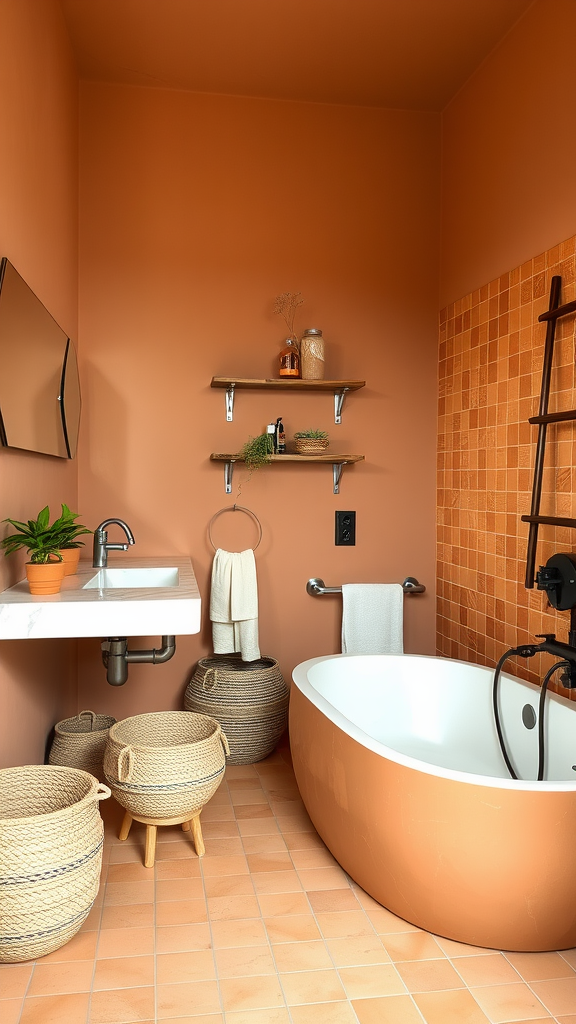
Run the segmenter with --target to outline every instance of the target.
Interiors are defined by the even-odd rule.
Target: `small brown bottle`
[[[286,340],[286,344],[280,353],[279,358],[279,376],[283,378],[300,378],[300,358],[297,346],[293,339],[290,338]]]

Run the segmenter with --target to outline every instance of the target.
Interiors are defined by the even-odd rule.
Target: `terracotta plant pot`
[[[30,593],[37,595],[46,595],[58,593],[61,589],[61,585],[64,575],[64,563],[59,561],[51,561],[43,564],[37,563],[27,562],[25,566],[27,579],[29,584]]]
[[[64,548],[59,551],[64,564],[64,576],[73,575],[77,573],[79,559],[80,557],[80,548]]]

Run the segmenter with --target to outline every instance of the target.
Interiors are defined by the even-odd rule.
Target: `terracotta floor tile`
[[[304,891],[269,895],[263,894],[259,896],[258,901],[264,918],[270,917],[296,915],[310,915],[310,906]]]
[[[560,951],[559,955],[561,955],[566,961],[569,964],[576,970],[576,949],[569,949]]]
[[[267,944],[259,946],[249,946],[230,948],[222,948],[215,950],[215,957],[217,973],[219,978],[242,978],[255,976],[276,975],[276,969],[270,948]]]
[[[276,962],[277,970],[282,973],[309,970],[332,969],[333,965],[323,940],[314,940],[306,941],[300,940],[295,942],[276,944],[273,947],[274,958]]]
[[[77,1024],[85,1021],[88,1009],[89,996],[86,992],[82,994],[69,994],[53,996],[39,996],[25,999],[20,1020],[21,1024]]]
[[[263,922],[258,919],[242,920],[231,921],[213,921],[211,926],[213,941],[215,949],[257,945],[262,945],[266,943],[266,933]]]
[[[364,909],[375,930],[380,934],[389,934],[399,932],[419,931],[420,929],[398,917],[383,907],[378,905]]]
[[[294,832],[311,832],[315,833],[315,830],[310,819],[302,815],[280,815],[276,814],[276,819],[278,826],[283,834]]]
[[[38,963],[35,967],[28,991],[26,996],[42,996],[86,992],[90,991],[94,966],[93,959],[84,961],[71,961],[60,963]]]
[[[505,952],[506,958],[515,968],[526,982],[550,980],[557,978],[574,978],[575,974],[574,970],[566,960],[559,954],[555,952],[531,953],[521,953]]]
[[[170,901],[175,900],[190,900],[204,897],[203,882],[201,878],[190,878],[164,879],[156,881],[156,902]]]
[[[479,947],[462,943],[436,935],[434,937],[441,949],[452,959],[459,958],[463,956],[482,955],[491,955],[500,951],[484,947]]]
[[[348,1001],[339,1001],[293,1006],[290,1010],[293,1024],[357,1024],[357,1017]]]
[[[143,848],[139,845],[121,843],[123,844],[115,845],[110,849],[109,864],[118,863],[134,863],[143,864]]]
[[[420,992],[435,991],[443,989],[456,989],[465,987],[463,982],[447,959],[440,960],[429,960],[406,962],[397,962],[396,967],[409,992]]]
[[[326,849],[325,845],[316,832],[305,831],[301,832],[288,832],[283,838],[289,850],[295,850]]]
[[[4,999],[22,997],[25,995],[32,973],[33,967],[33,963],[27,963],[21,964],[15,963],[0,966],[0,999]]]
[[[81,932],[93,930],[97,930],[99,928],[102,916],[102,906],[96,903],[92,908],[87,917],[81,926],[80,930]]]
[[[104,908],[102,916],[101,925],[102,929],[130,927],[146,927],[154,925],[154,904],[141,904],[137,905]]]
[[[271,943],[291,943],[319,939],[321,935],[315,920],[311,914],[305,915],[283,916],[265,918],[264,922]]]
[[[287,1009],[283,1007],[276,1007],[257,1010],[239,1011],[234,1011],[226,1013],[226,1024],[290,1024],[290,1020]]]
[[[249,871],[247,861],[244,855],[232,855],[211,857],[207,855],[202,859],[202,869],[205,878],[224,875],[229,875],[248,874]]]
[[[357,966],[340,968],[339,973],[347,995],[351,999],[405,994],[406,988],[392,964]]]
[[[217,897],[208,898],[208,910],[211,921],[241,919],[260,916],[260,911],[257,900],[255,896],[245,895],[247,896]]]
[[[0,999],[0,1019],[3,1024],[19,1024],[23,1000],[20,996],[19,998],[14,998]]]
[[[266,818],[253,818],[238,820],[236,824],[240,834],[243,837],[261,835],[274,835],[279,834],[279,830],[275,817],[268,817]]]
[[[190,878],[199,877],[201,872],[199,858],[182,858],[171,860],[156,860],[155,871],[157,880]]]
[[[156,864],[165,860],[180,860],[191,861],[196,864],[199,864],[199,859],[196,854],[191,839],[186,836],[186,839],[178,842],[162,843],[157,845],[155,858]],[[143,858],[144,849],[142,847],[141,858]]]
[[[307,814],[303,802],[299,796],[291,799],[281,795],[280,799],[270,798],[270,805],[274,813],[277,818],[296,817],[307,819]]]
[[[337,866],[335,867],[323,867],[303,869],[298,869],[298,875],[304,889],[313,891],[324,890],[334,890],[339,889],[350,890],[349,882],[347,876],[341,868]]]
[[[153,869],[147,868],[141,863],[133,862],[127,863],[114,863],[108,865],[107,874],[107,881],[111,883],[119,882],[138,881],[149,881],[153,876]]]
[[[105,906],[112,906],[151,903],[154,901],[154,881],[148,881],[107,883],[105,893]]]
[[[327,938],[361,937],[374,934],[374,930],[364,912],[330,912],[317,914],[317,920],[322,933]]]
[[[37,961],[43,964],[48,963],[94,959],[98,938],[98,933],[94,931],[89,932],[78,933],[68,942],[64,946],[41,958]]]
[[[289,853],[287,851],[264,854],[248,854],[247,859],[250,871],[252,872],[268,872],[284,870],[292,870],[294,866]]]
[[[262,786],[260,778],[255,771],[251,774],[247,775],[228,776],[228,769],[226,775],[226,781],[229,791],[232,792],[239,789],[254,789],[261,790]]]
[[[268,872],[255,872],[251,875],[254,885],[257,894],[274,894],[297,891],[302,889],[303,887],[296,871],[292,870],[276,870]]]
[[[154,929],[150,926],[140,928],[114,928],[103,930],[100,934],[98,946],[98,958],[120,957],[151,954],[154,952]]]
[[[281,852],[285,853],[287,849],[286,844],[280,833],[272,835],[266,835],[246,836],[241,840],[246,854],[264,854]]]
[[[357,911],[361,910],[359,904],[353,891],[348,886],[347,888],[331,889],[319,890],[321,891],[308,890],[307,895],[314,912],[348,911],[350,910]]]
[[[472,994],[492,1024],[502,1024],[502,1022],[517,1021],[521,1019],[532,1020],[547,1016],[543,1005],[527,985],[521,983],[511,985],[488,986],[471,989]]]
[[[249,1010],[270,1007],[285,1007],[285,1002],[277,976],[259,976],[261,977],[225,979],[220,981],[220,989],[224,1008],[227,1014],[232,1011]]]
[[[260,787],[249,789],[234,789],[231,793],[231,802],[235,809],[243,805],[264,805],[268,806],[268,800],[266,795]]]
[[[348,938],[326,939],[326,945],[337,968],[351,966],[367,966],[373,964],[379,964],[390,963],[390,958],[379,937],[373,934],[357,938]]]
[[[489,1024],[489,1019],[480,1008],[471,994],[468,990],[464,990],[418,993],[413,997],[427,1024]]]
[[[292,850],[291,854],[293,863],[297,870],[306,869],[312,869],[326,867],[334,867],[338,866],[334,858],[327,849],[317,848],[312,849],[298,850]]]
[[[160,926],[182,924],[189,924],[206,922],[208,918],[206,903],[204,899],[194,899],[196,900],[172,901],[158,903],[156,907],[156,924]]]
[[[576,1024],[576,1014],[572,1015],[563,1015],[556,1017],[558,1024]],[[548,1018],[546,1018],[546,1024],[548,1024]],[[535,1023],[538,1024],[538,1022]]]
[[[162,1018],[163,1024],[224,1024],[224,1018],[221,1013],[211,1014],[204,1014],[188,1016],[182,1016],[166,1018]],[[152,1020],[149,1024],[155,1024]]]
[[[485,985],[517,984],[521,979],[518,973],[502,954],[498,953],[487,956],[473,956],[459,959],[455,965],[456,969],[468,987],[473,988]]]
[[[422,1017],[412,1000],[409,996],[390,996],[381,998],[354,1000],[352,1005],[361,1024],[422,1024]]]
[[[245,854],[241,838],[237,835],[231,838],[210,838],[204,837],[206,853],[209,856],[218,856],[241,855]]]
[[[402,932],[383,934],[380,939],[394,962],[444,958],[443,952],[433,937],[429,933],[421,931]]]
[[[154,956],[141,956],[133,957],[127,956],[120,958],[102,959],[97,961],[94,979],[94,991],[109,989],[146,987],[154,984]]]
[[[205,823],[209,822],[224,821],[234,821],[234,811],[231,805],[215,805],[209,804],[203,808],[201,822],[203,830]]]
[[[215,838],[228,838],[239,836],[238,826],[235,820],[209,822],[202,820],[202,830],[204,839]]]
[[[273,814],[272,810],[267,802],[262,804],[253,802],[241,805],[234,806],[234,813],[237,821],[247,819],[272,818]]]
[[[254,895],[254,887],[250,875],[246,874],[239,875],[225,875],[205,878],[205,886],[207,897],[238,895]]]
[[[157,958],[157,984],[172,984],[215,980],[215,969],[212,951],[208,949],[180,953],[160,954]]]
[[[334,969],[324,970],[302,971],[294,973],[284,973],[280,975],[286,999],[289,1006],[305,1003],[338,1001],[347,998],[337,973]]]
[[[576,1013],[576,976],[568,979],[558,979],[531,983],[531,987],[546,1008],[549,1013],[553,1015]]]
[[[164,953],[183,952],[210,948],[210,933],[208,924],[192,924],[179,926],[160,927],[156,928],[156,949],[158,953]]]
[[[216,981],[199,981],[187,983],[158,985],[157,990],[158,1018],[161,1019],[183,1015],[189,1012],[192,1008],[199,1014],[219,1013],[221,1009]]]

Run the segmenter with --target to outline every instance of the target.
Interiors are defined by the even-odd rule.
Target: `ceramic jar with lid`
[[[324,379],[324,340],[322,334],[322,330],[315,328],[308,328],[303,334],[300,345],[301,371],[302,379],[315,380],[320,380]]]

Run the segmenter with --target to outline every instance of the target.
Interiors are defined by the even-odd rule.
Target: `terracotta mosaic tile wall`
[[[562,279],[561,303],[575,299],[575,238],[571,238],[450,305],[441,312],[439,363],[440,372],[438,477],[438,654],[493,666],[505,649],[532,638],[536,633],[553,632],[566,641],[570,614],[549,608],[544,593],[523,588],[528,527],[519,517],[530,512],[532,477],[538,428],[526,421],[538,412],[546,326],[537,317],[548,307],[551,276],[558,274]],[[576,518],[576,421],[549,425],[541,513]],[[558,320],[549,411],[576,408],[576,376],[574,343],[575,315]],[[540,526],[537,564],[542,564],[556,551],[576,551],[576,530]],[[545,662],[540,655],[531,662],[510,662],[511,671],[536,683],[541,680]]]

